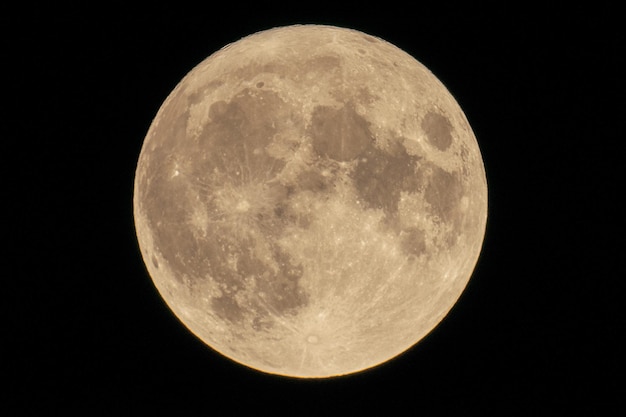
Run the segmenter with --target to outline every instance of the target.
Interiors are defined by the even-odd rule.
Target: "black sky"
[[[0,373],[9,386],[2,394],[7,415],[29,415],[42,410],[94,414],[169,412],[179,415],[361,415],[563,415],[577,410],[582,415],[617,415],[626,408],[623,353],[626,322],[623,310],[626,271],[623,265],[624,136],[624,32],[616,22],[617,10],[597,4],[548,8],[427,6],[410,11],[391,4],[350,8],[339,4],[307,6],[289,7],[234,4],[221,11],[190,10],[178,3],[136,13],[112,6],[65,10],[29,5],[23,13],[4,13],[0,19],[5,112],[0,134],[4,140],[5,242],[4,344]],[[160,299],[144,267],[134,234],[131,203],[134,169],[145,133],[164,98],[190,69],[220,47],[259,30],[295,23],[322,23],[355,28],[387,40],[412,54],[442,80],[463,108],[477,136],[485,162],[490,196],[489,220],[483,251],[469,286],[446,320],[416,347],[387,364],[357,375],[326,381],[305,381],[264,375],[235,364],[207,348],[178,323]]]

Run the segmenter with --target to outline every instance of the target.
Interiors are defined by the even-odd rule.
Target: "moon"
[[[263,372],[301,378],[320,378],[350,374],[382,364],[418,343],[443,319],[461,295],[475,267],[482,246],[487,218],[487,183],[478,143],[462,110],[443,84],[422,64],[392,44],[356,30],[320,25],[296,25],[265,30],[232,43],[207,58],[185,76],[163,103],[146,135],[136,168],[133,204],[136,234],[146,267],[164,301],[183,324],[204,343],[231,360]]]

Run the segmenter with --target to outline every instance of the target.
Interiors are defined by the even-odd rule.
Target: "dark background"
[[[624,185],[624,36],[617,9],[598,4],[556,7],[417,6],[413,11],[388,2],[345,8],[341,3],[285,6],[234,4],[207,11],[177,2],[136,12],[113,5],[63,9],[28,4],[20,11],[0,13],[0,40],[3,88],[2,159],[5,250],[3,254],[3,328],[0,376],[4,383],[0,407],[9,415],[30,415],[42,411],[87,415],[170,413],[174,415],[521,415],[618,415],[626,409],[624,374],[624,248],[623,207]],[[445,320],[417,346],[386,364],[355,375],[328,380],[298,380],[262,374],[234,363],[206,347],[175,319],[157,293],[143,264],[134,233],[132,202],[134,170],[144,137],[160,105],[181,78],[199,62],[224,45],[259,30],[296,23],[324,23],[353,28],[381,37],[412,54],[438,76],[461,104],[478,138],[486,167],[490,196],[489,220],[482,254],[468,288]]]

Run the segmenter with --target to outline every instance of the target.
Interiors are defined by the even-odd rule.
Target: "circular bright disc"
[[[167,98],[150,127],[139,158],[135,180],[134,209],[136,229],[143,258],[159,292],[177,317],[207,345],[237,362],[265,372],[296,377],[326,377],[357,372],[385,362],[417,343],[441,321],[464,290],[480,254],[487,217],[487,188],[484,168],[476,139],[459,105],[438,79],[410,55],[382,40],[354,30],[327,26],[307,25],[277,28],[252,35],[219,50],[193,69]]]

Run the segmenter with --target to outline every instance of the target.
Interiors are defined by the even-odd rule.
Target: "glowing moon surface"
[[[436,77],[412,57],[384,40],[353,30],[328,26],[304,25],[271,29],[246,37],[216,52],[193,69],[169,95],[156,116],[145,139],[136,170],[134,197],[135,224],[142,255],[155,285],[174,314],[203,342],[232,360],[264,372],[297,377],[328,377],[356,372],[383,363],[416,344],[440,322],[458,299],[473,272],[483,241],[487,216],[487,188],[484,168],[477,141],[459,105]]]

